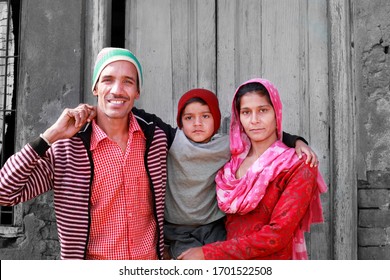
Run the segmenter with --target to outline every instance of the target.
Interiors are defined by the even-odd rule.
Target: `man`
[[[25,145],[22,150],[11,157],[1,170],[0,196],[0,205],[13,205],[33,198],[49,190],[54,191],[54,201],[62,259],[162,259],[164,247],[163,237],[164,201],[166,181],[166,163],[167,153],[174,136],[158,118],[133,107],[134,101],[140,97],[140,91],[143,80],[141,65],[138,60],[128,49],[105,48],[98,54],[94,69],[92,90],[98,101],[96,110],[90,105],[81,105],[74,109],[65,109],[57,121],[34,141]]]

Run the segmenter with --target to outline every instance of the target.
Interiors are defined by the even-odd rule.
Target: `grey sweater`
[[[182,225],[202,225],[210,223],[223,217],[224,213],[219,210],[217,203],[214,178],[217,172],[230,158],[229,137],[216,135],[207,143],[197,143],[193,142],[186,137],[182,130],[178,129],[177,130],[173,143],[169,151],[168,162],[168,180],[166,194],[165,219],[170,223]]]

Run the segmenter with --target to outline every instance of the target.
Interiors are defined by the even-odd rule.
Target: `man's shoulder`
[[[142,109],[139,109],[135,107],[133,107],[132,112],[135,117],[140,125],[142,126],[140,127],[151,126],[156,126],[166,131],[171,130],[174,134],[177,130],[171,126],[154,114],[149,113]]]
[[[149,113],[142,109],[139,109],[135,107],[133,107],[132,112],[135,117],[140,124],[147,125],[151,125],[155,122],[156,118],[157,117],[153,114]]]
[[[154,114],[148,113],[144,110],[133,107],[132,112],[137,121],[144,133],[150,131],[162,130],[166,136],[169,144],[168,143],[169,148],[175,136],[176,130],[177,129],[173,127],[162,120],[157,116]]]

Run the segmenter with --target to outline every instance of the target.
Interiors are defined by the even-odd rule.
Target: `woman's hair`
[[[255,92],[259,94],[261,96],[265,96],[273,108],[273,106],[269,93],[265,86],[264,86],[260,83],[256,82],[252,82],[244,85],[240,87],[236,94],[235,102],[235,106],[238,113],[240,112],[240,103],[242,96],[250,92]]]

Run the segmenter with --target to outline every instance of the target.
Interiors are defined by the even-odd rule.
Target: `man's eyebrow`
[[[124,78],[129,79],[136,81],[137,80],[136,77],[130,76],[124,76]]]
[[[112,77],[112,75],[108,74],[104,74],[106,75],[101,75],[101,77]]]
[[[130,76],[124,75],[126,76],[124,76],[121,78],[130,79],[135,81],[137,80],[136,77]],[[107,75],[102,75],[101,78],[111,78],[115,76],[111,74],[105,74]]]

